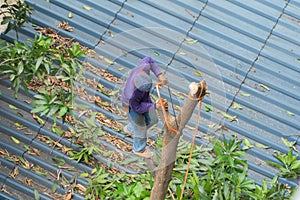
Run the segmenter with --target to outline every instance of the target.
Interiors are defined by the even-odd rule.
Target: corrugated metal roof
[[[202,139],[197,139],[197,143],[209,145],[210,141],[204,137],[211,134],[219,136],[224,133],[228,136],[235,134],[241,139],[246,138],[252,143],[259,143],[271,147],[267,149],[255,147],[248,150],[247,160],[249,161],[250,177],[260,182],[261,178],[271,178],[277,173],[274,169],[265,164],[265,160],[276,161],[272,156],[274,150],[288,152],[289,148],[285,146],[281,139],[282,137],[292,141],[298,141],[300,112],[299,106],[300,100],[300,65],[299,60],[300,48],[299,35],[300,31],[299,0],[282,1],[242,1],[230,0],[198,1],[194,0],[180,1],[160,1],[156,0],[126,1],[119,0],[95,2],[90,0],[78,1],[67,0],[63,1],[53,0],[49,2],[43,1],[28,0],[35,10],[31,22],[42,27],[50,27],[59,31],[61,35],[72,38],[84,45],[95,50],[98,54],[115,61],[114,65],[109,66],[104,62],[95,58],[88,59],[93,65],[102,68],[123,79],[130,70],[145,56],[153,57],[167,73],[172,91],[186,92],[189,81],[199,81],[199,78],[207,81],[211,95],[204,100],[205,104],[210,104],[214,108],[212,112],[202,110],[199,128]],[[8,88],[9,83],[1,81],[1,109],[0,114],[2,118],[0,129],[2,139],[0,147],[13,154],[25,157],[40,164],[42,168],[53,173],[57,170],[47,155],[52,150],[44,147],[34,136],[41,133],[55,139],[56,135],[50,132],[51,118],[43,127],[31,119],[28,105],[12,98],[13,94]],[[1,160],[1,183],[7,186],[7,190],[15,191],[13,180],[7,176],[13,168],[10,163]],[[9,139],[14,134],[21,142],[42,150],[45,159],[28,155],[22,144],[17,146]],[[28,25],[20,30],[20,40],[25,41],[37,34],[33,27]],[[15,130],[14,122],[26,123],[33,135],[29,136]],[[110,89],[118,89],[122,87],[109,82],[91,73],[86,73],[90,78],[94,78]],[[57,28],[58,21],[68,21],[70,26],[74,27],[74,32],[68,32]],[[88,166],[70,162],[69,165],[76,167],[78,171],[89,171]],[[237,121],[232,122],[224,118],[223,112],[237,117]],[[10,33],[1,37],[12,42],[15,38],[15,33]],[[95,106],[95,108],[115,119],[121,117],[106,112]],[[8,108],[8,103],[19,107],[18,112]],[[219,125],[224,125],[228,130],[214,130]],[[187,139],[192,137],[188,129],[183,132]],[[234,109],[233,102],[240,104],[243,109]],[[23,192],[31,197],[34,191],[29,189]],[[110,131],[129,142],[132,140],[112,131]],[[182,104],[182,100],[174,95],[176,104]],[[296,182],[280,179],[296,187]],[[55,155],[65,157],[61,152],[55,150]],[[38,175],[22,172],[25,177]],[[68,18],[68,12],[73,12],[73,19]],[[84,5],[91,7],[89,11],[82,9]],[[190,125],[194,125],[196,116],[193,116]],[[33,98],[22,95],[20,99],[24,98],[31,100]],[[91,88],[90,93],[101,95]],[[202,72],[202,77],[198,76],[195,71]],[[70,172],[64,172],[67,176],[71,177]],[[17,116],[20,111],[23,117]],[[83,199],[79,195],[74,198]],[[117,99],[111,100],[117,104]],[[124,71],[117,70],[122,67]],[[61,141],[68,145],[67,141]],[[297,142],[296,148],[300,148]]]

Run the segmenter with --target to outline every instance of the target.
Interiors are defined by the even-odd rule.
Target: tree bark
[[[173,133],[165,126],[163,139],[162,150],[162,154],[161,159],[159,164],[155,170],[154,184],[151,193],[150,200],[164,200],[168,190],[168,185],[172,178],[172,174],[176,158],[176,154],[179,140],[183,129],[189,120],[197,104],[200,99],[199,97],[203,98],[207,89],[206,83],[204,80],[199,83],[191,83],[189,87],[190,91],[186,100],[179,114],[176,119],[177,123],[176,124],[175,118],[168,113],[168,120],[171,127],[179,131],[180,134]],[[159,112],[160,117],[163,118],[160,110]]]

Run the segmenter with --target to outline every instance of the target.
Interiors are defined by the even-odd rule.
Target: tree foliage
[[[29,15],[32,14],[33,10],[29,5],[29,4],[20,0],[17,0],[16,3],[10,4],[9,5],[8,0],[4,0],[4,2],[1,6],[0,13],[0,15],[3,15],[3,20],[1,21],[1,25],[9,24],[8,25],[8,26],[4,33],[5,34],[12,30],[15,30],[17,38],[18,40],[18,34],[19,28],[23,27],[25,22],[26,24],[29,20]]]
[[[75,94],[75,86],[77,77],[81,74],[82,66],[78,58],[84,56],[86,51],[80,49],[79,45],[73,44],[71,48],[61,50],[57,50],[54,43],[47,37],[43,37],[41,34],[33,39],[35,40],[29,40],[28,43],[24,43],[16,41],[12,44],[1,42],[3,44],[0,48],[0,60],[3,60],[0,64],[0,75],[9,79],[15,92],[15,97],[18,98],[18,92],[21,87],[27,92],[30,84],[32,80],[39,82],[41,86],[38,90],[38,94],[35,95],[35,100],[31,103],[35,107],[32,111],[32,113],[41,113],[41,116],[44,115],[50,116],[54,118],[60,117],[64,120],[68,112],[72,113],[74,107],[76,95]]]

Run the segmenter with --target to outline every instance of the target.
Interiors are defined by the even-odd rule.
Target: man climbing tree
[[[166,84],[168,81],[164,76],[155,61],[150,57],[145,57],[136,68],[132,70],[125,84],[122,95],[122,102],[123,108],[128,114],[129,122],[124,128],[124,132],[129,133],[133,133],[134,137],[133,146],[133,153],[139,156],[146,158],[151,158],[153,154],[146,146],[147,134],[147,130],[152,126],[158,122],[157,115],[155,109],[160,106],[160,102],[154,103],[151,99],[150,94],[150,90],[152,87],[152,80],[150,76],[150,71],[152,71],[158,78],[161,84]]]

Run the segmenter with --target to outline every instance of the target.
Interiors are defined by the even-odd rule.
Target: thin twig
[[[172,198],[172,200],[175,200],[174,194],[172,192],[170,188],[168,188],[168,190]]]
[[[53,151],[56,146],[61,140],[63,138],[63,134],[59,139],[59,140],[56,141],[52,148],[50,152],[50,156],[51,155]]]
[[[196,16],[191,13],[188,9],[185,9],[185,10],[188,14],[194,18],[196,18]]]

